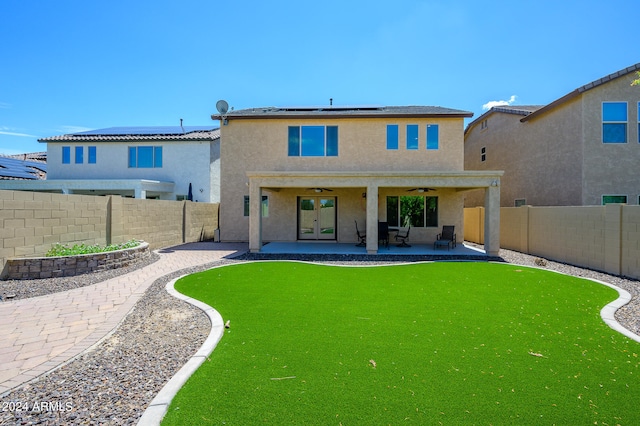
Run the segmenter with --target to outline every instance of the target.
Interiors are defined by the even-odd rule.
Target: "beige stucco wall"
[[[579,100],[570,101],[555,109],[552,114],[547,114],[537,119],[522,123],[522,115],[499,112],[490,113],[487,117],[487,127],[482,130],[479,124],[468,130],[465,136],[465,170],[504,170],[501,189],[501,206],[506,207],[513,207],[516,199],[525,199],[528,205],[581,205],[582,158],[581,141],[581,105]],[[482,194],[476,192],[468,196],[465,203],[467,207],[482,205]],[[481,161],[481,148],[486,146],[486,161]]]
[[[99,196],[69,195],[33,192],[0,190],[0,272],[7,258],[44,255],[55,243],[98,245],[121,243],[131,239],[145,240],[152,249],[212,238],[217,225],[218,204],[122,198],[117,196]]]
[[[317,194],[312,190],[307,190],[303,188],[284,188],[278,191],[264,191],[263,195],[269,196],[269,216],[262,218],[263,242],[276,241],[295,241],[297,237],[297,200],[299,196],[308,196],[337,197],[337,242],[357,242],[357,238],[354,221],[357,221],[361,232],[365,232],[366,214],[366,199],[362,197],[362,193],[366,192],[366,188],[336,188],[331,192],[325,192]],[[450,189],[440,189],[426,194],[430,196],[437,196],[439,204],[439,227],[419,228],[413,228],[411,232],[412,240],[417,241],[433,241],[441,230],[442,225],[455,225],[457,229],[462,229],[463,223],[463,199],[461,195]],[[381,188],[379,192],[378,215],[380,221],[386,221],[386,197],[412,195],[406,189],[394,188]],[[242,221],[248,231],[249,217],[242,217]],[[221,239],[226,239],[227,229],[221,229]]]
[[[582,97],[583,109],[584,158],[584,187],[582,205],[602,205],[602,195],[628,195],[627,204],[638,205],[640,193],[640,183],[638,177],[638,170],[640,162],[640,145],[638,137],[638,103],[640,99],[640,87],[630,85],[631,77],[622,77],[585,92]],[[602,144],[602,102],[627,102],[628,107],[627,144]]]
[[[526,204],[542,206],[602,205],[602,195],[627,195],[627,204],[639,204],[640,188],[637,177],[637,171],[640,160],[640,144],[638,140],[638,105],[640,87],[630,87],[630,78],[623,76],[590,89],[534,118],[521,123],[522,115],[494,112],[487,115],[487,127],[483,129],[480,122],[468,129],[465,138],[465,170],[505,170],[502,182],[501,204],[505,207],[513,207],[515,199],[526,199]],[[604,101],[628,102],[628,142],[624,144],[602,144],[602,105]],[[468,196],[465,202],[466,207],[481,205],[482,197],[478,192]],[[481,161],[481,147],[486,147],[486,162]]]
[[[248,241],[249,218],[243,216],[243,199],[249,192],[247,172],[264,171],[304,171],[341,172],[345,171],[396,172],[401,170],[420,171],[463,171],[463,118],[403,119],[382,118],[343,119],[253,119],[231,120],[221,128],[221,177],[222,181],[220,223],[221,239],[225,241]],[[279,188],[275,190],[266,190],[262,193],[269,197],[269,217],[262,219],[263,241],[285,240],[292,241],[297,238],[297,196],[317,195],[307,185],[296,188]],[[288,157],[288,126],[325,125],[338,126],[339,152],[338,157]],[[329,188],[335,191],[322,194],[338,197],[338,241],[356,241],[354,220],[364,221],[366,210],[363,204],[362,193],[367,191],[365,186],[345,188]],[[462,226],[462,211],[450,213],[449,209],[462,204],[462,198],[453,192],[443,190],[438,194],[431,192],[425,195],[439,195],[440,223],[455,223]],[[406,150],[406,124],[418,124],[420,146],[418,150]],[[426,150],[426,124],[439,124],[439,150]],[[388,124],[399,124],[399,150],[386,150],[386,133]],[[391,195],[390,188],[379,194],[379,209],[386,217],[386,196]],[[416,237],[421,234],[430,239],[431,230],[416,231]],[[397,192],[393,195],[413,195],[404,189]]]

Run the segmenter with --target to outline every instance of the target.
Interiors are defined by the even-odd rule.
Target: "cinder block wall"
[[[621,214],[622,219],[621,232],[621,274],[626,276],[640,278],[640,206],[636,206],[624,205]]]
[[[185,238],[185,242],[190,242],[213,239],[215,230],[219,228],[218,221],[219,204],[197,203],[184,203]]]
[[[4,269],[6,259],[13,257],[43,256],[56,243],[98,245],[115,244],[134,239],[146,241],[152,250],[182,243],[212,239],[218,226],[218,204],[122,198],[118,196],[91,196],[0,190],[0,272]]]
[[[107,219],[108,199],[104,197],[13,191],[0,191],[0,257],[3,267],[6,257],[24,257],[44,254],[56,243],[84,242],[86,244],[105,244],[107,239]]]
[[[500,244],[502,248],[513,250],[562,262],[619,275],[640,279],[640,206],[632,205],[609,204],[604,206],[542,207],[525,206],[517,208],[501,208]],[[475,222],[476,209],[465,209],[465,222],[469,214],[471,224]],[[466,232],[467,223],[465,223],[465,239],[478,243],[482,242],[474,239],[477,232]]]

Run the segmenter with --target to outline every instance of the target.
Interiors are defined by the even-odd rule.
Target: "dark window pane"
[[[153,147],[138,147],[138,157],[137,168],[153,168]]]
[[[129,159],[128,164],[130,168],[134,168],[137,167],[137,152],[135,147],[129,147]]]
[[[387,125],[387,149],[390,150],[397,150],[398,148],[398,125]]]
[[[398,206],[398,197],[394,196],[387,196],[387,221],[390,226],[399,226],[398,213],[399,213]]]
[[[609,123],[603,123],[603,143],[627,143],[626,136],[627,130],[626,124],[622,123],[615,123],[617,124]]]
[[[400,199],[400,226],[406,227],[410,225],[413,227],[424,227],[425,212],[424,209],[424,198],[420,196],[402,196]]]
[[[326,126],[326,156],[338,156],[338,126]]]
[[[302,156],[325,156],[325,130],[324,126],[303,126],[301,133]]]
[[[288,129],[288,156],[300,156],[300,128],[297,126],[290,126]]]
[[[63,147],[62,148],[62,163],[65,164],[70,164],[70,148],[69,146],[65,146]]]
[[[622,122],[627,122],[627,104],[624,102],[606,102],[602,104],[603,121],[607,122],[611,121]]]
[[[426,224],[427,227],[438,227],[438,197],[425,197]]]
[[[432,150],[437,150],[439,147],[439,126],[432,124],[427,126],[426,132],[427,136],[426,145],[427,149]]]
[[[75,147],[75,163],[77,164],[81,164],[85,161],[83,159],[84,147],[80,146],[76,146],[78,147]]]
[[[415,150],[418,149],[418,125],[407,125],[407,136],[406,145],[407,149]]]
[[[162,167],[162,162],[163,158],[162,153],[162,148],[163,147],[159,146],[158,147],[154,147],[154,152],[153,167],[160,168]]]
[[[622,204],[627,203],[627,196],[621,195],[610,195],[608,196],[606,195],[602,197],[603,206],[605,204]]]
[[[96,162],[96,147],[94,146],[89,146],[88,149],[88,163],[93,164],[97,163]]]

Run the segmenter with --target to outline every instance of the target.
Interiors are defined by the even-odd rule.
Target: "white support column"
[[[368,254],[377,254],[378,250],[378,186],[374,184],[369,184],[367,188],[366,211],[366,248]]]
[[[252,179],[250,185],[249,202],[250,206],[249,217],[249,252],[256,253],[260,252],[262,245],[262,216],[261,211],[262,189],[260,185]]]
[[[496,185],[487,187],[485,190],[485,223],[484,242],[485,252],[491,256],[498,256],[500,248],[500,191],[499,180],[495,180]]]
[[[146,190],[143,190],[141,184],[137,184],[135,187],[134,194],[134,198],[139,199],[146,199]]]

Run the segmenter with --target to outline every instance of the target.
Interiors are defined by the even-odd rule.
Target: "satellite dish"
[[[216,104],[216,108],[221,115],[225,115],[228,111],[229,107],[228,103],[224,100],[218,100]]]

